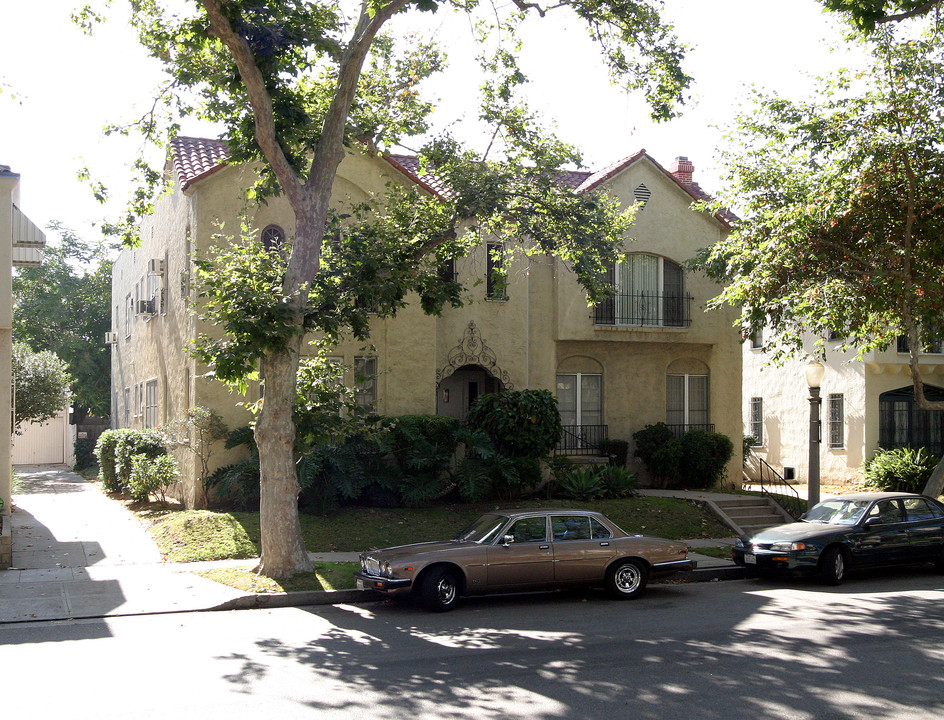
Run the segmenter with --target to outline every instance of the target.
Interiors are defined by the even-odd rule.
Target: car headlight
[[[777,542],[770,545],[770,550],[776,552],[787,552],[804,550],[806,547],[805,543],[799,542]]]
[[[740,537],[738,537],[735,541],[734,546],[738,548],[744,548],[745,544],[744,543]]]
[[[392,577],[392,573],[390,569],[390,563],[387,561],[382,561],[379,568],[380,570],[380,574],[385,577]]]

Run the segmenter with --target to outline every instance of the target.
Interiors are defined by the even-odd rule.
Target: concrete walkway
[[[195,575],[195,571],[224,566],[253,567],[255,560],[240,560],[198,563],[163,563],[159,551],[148,533],[130,512],[65,466],[16,466],[21,481],[14,495],[14,514],[4,520],[12,525],[13,569],[0,571],[0,623],[262,607],[291,606],[375,600],[377,596],[361,591],[312,592],[260,595],[242,592]],[[698,554],[696,548],[734,544],[732,538],[688,540],[699,569],[690,579],[698,581],[741,576],[741,571],[731,561]],[[313,561],[357,561],[357,552],[309,553]],[[693,493],[691,499],[704,500],[703,493]],[[681,494],[665,490],[669,496]],[[661,490],[645,494],[664,494]]]
[[[15,510],[6,520],[12,525],[13,569],[0,571],[0,622],[9,622],[200,610],[214,607],[242,596],[241,592],[197,576],[172,565],[161,564],[161,554],[148,533],[130,512],[64,466],[19,466],[15,469],[21,481],[13,497]]]

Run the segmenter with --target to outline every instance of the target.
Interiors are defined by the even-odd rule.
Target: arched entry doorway
[[[499,366],[497,355],[485,342],[474,321],[470,321],[457,345],[448,352],[446,366],[437,372],[437,414],[464,419],[469,408],[480,395],[514,389],[508,373]]]
[[[439,383],[437,399],[437,414],[464,419],[469,408],[479,396],[504,390],[504,384],[496,378],[482,366],[470,364],[460,367]]]

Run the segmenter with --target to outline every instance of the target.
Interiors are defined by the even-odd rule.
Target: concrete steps
[[[740,534],[748,534],[767,527],[793,522],[792,518],[775,503],[766,497],[752,497],[745,496],[722,500],[716,500],[711,503],[716,513],[727,524]]]

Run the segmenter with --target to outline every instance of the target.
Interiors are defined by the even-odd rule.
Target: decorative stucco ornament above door
[[[481,334],[474,321],[470,321],[459,343],[447,353],[447,365],[437,372],[437,384],[448,377],[460,368],[469,365],[477,365],[483,368],[491,375],[502,382],[504,389],[513,390],[514,386],[510,379],[509,373],[498,366],[496,353],[484,342]]]

